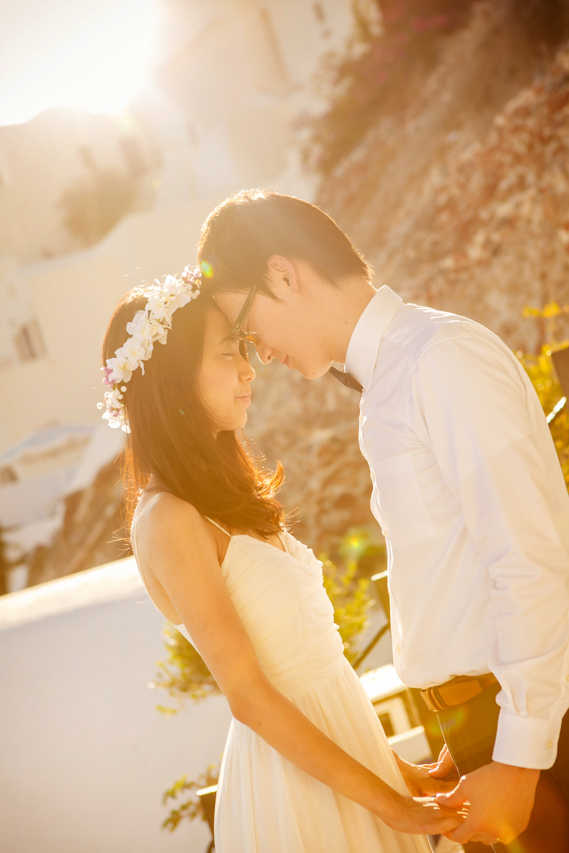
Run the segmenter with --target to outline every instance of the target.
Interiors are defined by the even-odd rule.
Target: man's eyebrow
[[[218,341],[220,345],[225,344],[229,342],[235,342],[235,337],[230,334],[227,335]]]

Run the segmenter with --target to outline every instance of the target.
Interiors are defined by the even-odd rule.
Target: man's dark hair
[[[271,296],[266,280],[268,260],[273,254],[306,262],[323,278],[334,285],[351,276],[362,276],[370,282],[372,269],[333,219],[316,206],[295,197],[258,189],[239,192],[226,200],[212,211],[203,226],[198,251],[198,260],[210,278],[210,287],[213,294],[223,291],[238,292],[248,291],[255,284],[264,292]]]

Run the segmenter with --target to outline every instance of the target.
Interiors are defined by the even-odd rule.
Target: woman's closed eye
[[[227,343],[226,343],[222,351],[222,356],[230,358],[237,356],[241,352],[241,348],[237,341],[232,341]]]
[[[222,356],[232,358],[239,354],[242,358],[248,361],[250,360],[249,351],[247,345],[247,343],[243,341],[235,342],[235,346],[231,350],[227,349],[226,351],[222,352]]]

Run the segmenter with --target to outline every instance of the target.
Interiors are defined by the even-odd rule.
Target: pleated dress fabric
[[[286,552],[247,535],[232,535],[221,567],[230,596],[253,643],[261,666],[272,684],[290,700],[327,736],[403,795],[407,791],[376,713],[358,678],[344,656],[342,642],[334,621],[332,605],[323,587],[322,565],[308,549],[287,532],[283,537]],[[243,723],[232,720],[222,761],[215,811],[215,853],[432,853],[427,838],[396,832],[364,808],[297,768]],[[177,628],[192,642],[187,630],[182,624]]]

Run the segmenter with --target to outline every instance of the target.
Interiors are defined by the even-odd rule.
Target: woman
[[[133,290],[123,298],[111,320],[104,343],[105,419],[129,433],[126,474],[131,503],[138,501],[130,533],[139,569],[154,604],[198,649],[228,701],[233,717],[222,764],[217,800],[215,829],[217,853],[296,853],[384,851],[388,853],[429,853],[429,843],[419,834],[448,832],[461,818],[405,796],[404,780],[369,700],[345,657],[330,603],[323,589],[321,563],[285,530],[283,510],[273,496],[283,477],[280,467],[274,474],[257,469],[236,435],[246,422],[254,373],[242,344],[232,336],[230,326],[202,285],[201,271],[186,268],[179,279],[169,276],[164,283]],[[412,770],[402,764],[413,790]]]

